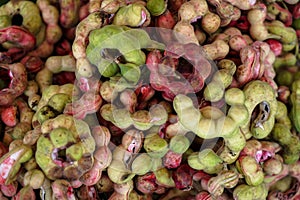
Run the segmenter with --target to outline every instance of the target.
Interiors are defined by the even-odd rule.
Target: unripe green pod
[[[66,157],[73,161],[78,161],[83,155],[83,150],[81,144],[77,144],[79,143],[75,144],[74,144],[67,148],[66,151]]]
[[[205,149],[201,151],[198,154],[198,159],[199,159],[201,163],[203,163],[206,168],[211,168],[216,166],[222,163],[222,161],[213,150],[209,149]]]
[[[158,184],[169,188],[170,187],[175,187],[175,183],[173,179],[172,180],[172,176],[171,171],[170,171],[166,168],[162,168],[156,171],[154,171],[155,176],[156,178],[156,180]]]
[[[151,171],[156,171],[164,167],[163,164],[162,158],[153,158],[152,156],[152,164]]]
[[[275,175],[279,174],[282,171],[283,167],[282,161],[279,160],[275,158],[272,158],[264,162],[263,167],[264,172],[268,175]]]
[[[272,138],[276,141],[280,142],[280,144],[285,145],[289,145],[292,138],[291,137],[291,133],[288,127],[282,124],[276,123],[274,126],[274,127],[271,133]]]
[[[244,184],[240,184],[242,185],[239,185],[234,189],[233,194],[234,199],[246,199],[264,200],[267,198],[268,194],[268,190],[265,184],[261,184],[257,186],[251,186]]]
[[[147,10],[148,9],[152,16],[158,16],[162,14],[166,11],[167,5],[167,1],[161,0],[148,0],[146,6]]]
[[[146,19],[150,18],[150,14],[148,10],[141,4],[137,3],[133,3],[126,6],[121,7],[117,12],[114,17],[113,24],[118,25],[123,25],[133,27],[138,27],[145,24]]]
[[[273,66],[275,69],[276,70],[282,67],[284,67],[295,66],[297,61],[297,60],[296,56],[292,53],[286,53],[285,55],[276,57],[275,62],[274,61]]]
[[[136,128],[140,130],[145,130],[149,129],[152,125],[151,121],[151,117],[149,111],[145,110],[139,110],[135,112],[131,115],[131,118],[135,127]]]
[[[127,128],[134,123],[134,121],[131,117],[131,115],[129,111],[130,110],[124,109],[115,109],[113,112],[113,123],[120,128],[125,129]]]
[[[150,121],[152,125],[158,125],[158,126],[162,125],[166,122],[168,118],[168,114],[166,110],[163,105],[158,104],[154,104],[156,105],[151,106],[149,110],[149,112],[151,119]]]
[[[281,71],[281,70],[277,73],[276,78],[276,82],[280,85],[290,86],[292,84],[293,80],[293,76],[292,72],[290,72],[286,70]]]
[[[182,154],[189,148],[190,144],[190,142],[188,138],[183,135],[177,135],[173,136],[170,140],[169,145],[170,150],[171,150],[176,153]]]
[[[292,89],[291,87],[292,92],[290,96],[291,104],[292,102],[292,107],[290,116],[293,123],[297,131],[300,131],[300,115],[299,117],[300,109],[300,80],[295,80],[292,85]]]
[[[288,112],[287,107],[283,102],[279,101],[277,102],[278,108],[278,109],[275,117],[277,122],[284,125],[289,129],[293,128],[292,127],[292,123],[289,117],[288,116]]]
[[[124,63],[119,63],[118,65],[120,69],[120,72],[122,75],[126,80],[135,84],[138,82],[141,75],[141,72],[139,67],[132,63],[128,63],[122,64]]]
[[[233,76],[236,70],[236,66],[234,62],[231,60],[227,59],[223,59],[219,61],[217,65],[219,66],[217,67],[221,70],[223,69],[225,70],[230,74]]]
[[[50,106],[51,107],[58,112],[61,113],[64,109],[66,105],[66,104],[71,102],[71,97],[67,94],[63,93],[59,93],[54,95],[49,99],[48,106]]]
[[[199,161],[198,152],[194,152],[190,154],[187,158],[188,165],[192,168],[198,170],[203,170],[205,166]]]
[[[56,128],[50,132],[50,139],[55,148],[59,148],[65,146],[70,143],[76,142],[70,130],[69,130],[65,128]]]
[[[243,90],[245,95],[245,105],[249,113],[248,122],[246,126],[242,127],[242,132],[247,133],[248,127],[253,137],[260,139],[266,137],[271,131],[274,125],[275,121],[275,116],[277,112],[277,102],[275,92],[273,88],[267,83],[259,80],[254,80],[249,83],[245,86]],[[257,105],[263,106],[261,107],[262,114],[257,117],[254,121],[258,121],[257,122],[250,124],[250,119],[253,112]]]
[[[245,96],[243,92],[243,91],[238,88],[231,88],[227,90],[226,89],[225,96],[225,100],[227,104],[233,106],[231,105],[240,104],[244,104],[245,100]]]
[[[34,35],[36,35],[39,31],[42,25],[43,24],[41,14],[40,16],[40,11],[38,7],[34,2],[28,1],[22,1],[14,2],[8,1],[7,3],[1,6],[0,5],[0,10],[1,16],[7,16],[11,17],[15,15],[17,12],[23,18],[21,26],[25,27],[28,31]],[[0,27],[3,28],[5,27]]]
[[[211,81],[206,87],[204,91],[204,96],[207,101],[215,102],[220,100],[223,96],[225,88],[224,84],[221,82],[215,81]]]
[[[231,134],[231,136],[223,138],[226,144],[226,146],[233,152],[239,152],[244,148],[246,144],[246,140],[244,136],[240,131],[240,129],[237,129],[235,133]]]
[[[119,160],[115,160],[113,159],[111,163],[108,167],[107,169],[107,173],[111,181],[112,181],[115,183],[120,184],[125,183],[131,180],[136,175],[133,173],[128,169],[126,167],[123,162]]]
[[[293,28],[289,27],[273,25],[268,25],[267,28],[269,32],[281,37],[280,41],[286,44],[291,43],[297,40],[297,38],[295,30]]]
[[[167,141],[162,138],[156,133],[152,133],[147,135],[144,141],[144,148],[148,154],[150,156],[156,158],[161,158],[167,153],[168,149],[168,145]]]
[[[140,154],[139,154],[133,161],[131,165],[131,169],[132,173],[139,175],[143,175],[150,171],[152,167],[152,159],[148,154],[144,153]]]
[[[1,16],[0,17],[0,29],[10,26],[11,26],[11,22],[12,24],[11,19],[8,15],[3,15]]]
[[[23,140],[24,137],[28,130],[29,132],[31,129],[31,125],[27,123],[23,122],[19,122],[14,128],[12,133],[11,133],[13,138],[15,139],[19,139]]]
[[[231,150],[226,146],[225,146],[223,150],[219,155],[219,156],[224,162],[228,164],[232,164],[236,161],[238,157],[240,152],[238,151],[239,152],[234,152]]]
[[[262,184],[264,180],[264,174],[262,169],[260,166],[253,157],[249,156],[245,156],[241,158],[240,158],[238,162],[236,162],[236,165],[237,167],[242,173],[245,177],[245,180],[247,184],[253,186],[257,186]]]

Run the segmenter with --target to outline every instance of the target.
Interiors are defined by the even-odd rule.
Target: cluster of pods
[[[0,191],[0,199],[87,200],[151,200],[249,200],[300,200],[300,78],[299,48],[300,30],[300,0],[294,0],[35,0],[0,1]]]

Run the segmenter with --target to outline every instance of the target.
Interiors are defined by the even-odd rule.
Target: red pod
[[[75,74],[74,72],[68,72],[64,71],[54,75],[53,78],[53,84],[63,85],[66,84],[70,83],[74,83],[75,79],[76,79]]]
[[[300,2],[298,3],[296,3],[298,4],[294,6],[293,9],[292,14],[294,19],[299,19],[300,17]]]
[[[282,52],[282,43],[280,41],[273,39],[269,39],[265,41],[269,44],[269,45],[272,51],[274,52],[275,56],[279,56]]]
[[[4,68],[8,70],[9,72],[9,76],[11,79],[10,83],[8,88],[5,88],[0,91],[0,106],[7,106],[11,105],[18,96],[22,95],[25,90],[27,86],[27,72],[25,66],[21,63],[16,63],[8,65],[4,64],[2,66],[0,63],[0,68]]]
[[[71,45],[69,41],[65,39],[61,40],[63,41],[58,42],[55,46],[55,50],[56,54],[61,56],[65,55],[72,54],[72,49]]]
[[[250,24],[247,18],[247,16],[243,15],[237,20],[229,22],[231,23],[227,26],[232,27],[236,27],[242,31],[248,31],[250,27]]]
[[[17,115],[17,107],[12,105],[13,106],[9,106],[3,109],[1,113],[1,119],[4,123],[6,125],[11,127],[15,126],[18,122]]]
[[[36,56],[32,56],[28,55],[28,56],[23,57],[21,61],[20,62],[24,65],[28,72],[33,72],[31,73],[37,72],[41,70],[44,64],[44,63],[41,59],[40,57]]]
[[[193,173],[192,175],[193,170],[186,164],[184,164],[180,166],[172,173],[172,179],[173,179],[175,183],[175,187],[178,189],[183,190],[189,190],[192,188],[193,182]]]
[[[15,181],[10,184],[4,185],[6,184],[4,184],[0,186],[1,187],[1,191],[5,196],[9,197],[13,197],[17,192],[18,187],[18,183],[19,182]]]
[[[144,194],[151,194],[155,192],[158,188],[159,187],[156,183],[156,178],[153,172],[151,172],[144,175],[140,176],[137,177],[136,182],[136,186],[137,190],[138,190]]]
[[[166,168],[171,169],[179,167],[182,160],[182,154],[179,154],[174,152],[170,150],[169,150],[163,158],[163,164]]]
[[[172,29],[175,25],[176,24],[176,20],[174,18],[172,14],[169,10],[166,10],[164,13],[157,18],[156,19],[156,26],[162,28]]]

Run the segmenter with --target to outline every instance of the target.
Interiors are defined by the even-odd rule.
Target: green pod
[[[189,156],[188,154],[187,161],[189,166],[194,169],[198,170],[202,170],[206,167],[200,162],[198,155],[198,152],[195,152],[191,153]]]
[[[149,110],[150,117],[151,119],[150,121],[152,125],[159,126],[165,124],[168,119],[168,114],[166,110],[162,105],[158,104],[154,105],[152,105]]]
[[[205,100],[213,102],[216,102],[222,99],[225,89],[225,84],[220,81],[212,81],[205,87],[204,92],[204,96]]]
[[[55,148],[61,148],[68,145],[70,143],[74,143],[75,141],[75,140],[70,130],[69,130],[65,128],[57,128],[53,130],[52,130],[49,135],[50,136],[50,140]]]
[[[205,149],[201,151],[198,154],[198,158],[200,161],[205,167],[206,168],[213,168],[222,163],[222,161],[219,157],[213,150],[209,149]]]
[[[221,169],[222,171],[222,162],[223,162],[217,154],[210,149],[205,149],[199,152],[194,152],[190,155],[188,157],[188,163],[191,168],[198,170],[202,170],[206,172],[207,173],[211,174],[218,173]]]
[[[223,161],[223,162],[228,164],[232,164],[236,161],[239,156],[239,153],[241,152],[235,152],[231,150],[226,146],[225,146],[221,153],[220,152],[219,156]]]
[[[49,119],[54,118],[56,116],[57,116],[58,113],[54,110],[53,109],[53,108],[47,105],[43,107],[37,111],[37,118],[40,124],[41,124],[45,121]]]
[[[146,6],[146,7],[149,11],[152,16],[158,16],[162,14],[166,11],[167,5],[167,1],[161,0],[148,0]]]
[[[292,84],[293,80],[293,73],[289,71],[285,70],[281,70],[277,73],[276,77],[276,81],[278,85],[290,86]]]
[[[150,129],[153,125],[151,122],[151,116],[149,112],[150,111],[144,110],[139,110],[135,112],[131,115],[131,118],[133,122],[134,127],[138,129],[139,130],[146,130]]]
[[[291,51],[296,47],[297,43],[297,41],[294,41],[290,43],[283,43],[282,46],[282,50],[283,52],[287,52]]]
[[[277,112],[277,102],[275,93],[272,87],[267,83],[259,80],[255,80],[247,84],[243,89],[245,97],[245,105],[248,110],[249,115],[247,124],[241,128],[244,133],[250,132],[256,138],[261,139],[266,137],[271,131],[275,123],[275,116]],[[251,116],[254,110],[258,105],[263,105],[263,113],[256,118],[257,122],[251,124]]]
[[[299,30],[300,28],[300,18],[296,19],[293,19],[293,21],[292,26],[297,30]]]
[[[138,27],[144,24],[146,20],[150,18],[150,14],[149,12],[142,4],[138,3],[134,3],[126,6],[121,7],[117,12],[114,17],[113,24],[118,25],[123,25],[133,27]]]
[[[271,137],[276,141],[280,143],[281,145],[285,145],[287,146],[289,145],[292,138],[291,135],[290,129],[286,126],[284,124],[276,123],[271,133]]]
[[[225,100],[227,104],[231,106],[236,105],[240,105],[244,104],[245,100],[245,96],[243,92],[243,91],[238,88],[231,88],[227,90],[226,89],[225,96]]]
[[[297,57],[292,53],[286,53],[285,55],[276,57],[274,64],[273,62],[273,68],[274,66],[275,70],[277,70],[282,67],[286,67],[295,66],[297,62]]]
[[[244,176],[247,184],[253,186],[257,186],[263,183],[264,179],[264,174],[262,169],[260,166],[253,157],[249,156],[244,156],[237,162],[236,163],[237,168],[239,169]]]
[[[291,43],[297,40],[297,36],[295,30],[291,27],[287,27],[275,24],[271,24],[266,26],[268,31],[271,33],[281,37],[280,41],[286,44]]]
[[[139,66],[145,64],[146,58],[144,52],[140,50],[146,46],[152,44],[152,41],[148,35],[145,31],[133,31],[129,28],[125,26],[110,25],[91,31],[89,38],[89,44],[87,47],[86,52],[88,60],[93,64],[97,66],[98,70],[102,76],[107,77],[113,76],[120,71],[126,80],[136,83],[139,79],[140,75],[140,71]],[[156,41],[155,44],[159,44]]]
[[[0,29],[10,26],[11,26],[11,22],[12,24],[10,16],[6,15],[2,15],[1,17],[0,15]]]
[[[279,101],[277,101],[278,108],[277,112],[275,116],[276,122],[277,122],[284,125],[289,129],[293,128],[292,127],[292,123],[288,115],[288,112],[287,107],[283,102]]]
[[[233,78],[232,74],[228,71],[224,69],[220,69],[222,70],[217,71],[214,75],[212,80],[218,82],[222,83],[224,86],[224,88],[227,88],[231,83],[233,79]]]
[[[154,158],[161,158],[166,154],[169,149],[168,150],[168,145],[167,141],[162,138],[156,133],[153,133],[149,134],[145,137],[144,144],[143,143],[144,148],[148,155]]]
[[[118,184],[122,184],[127,182],[131,180],[132,180],[135,175],[135,174],[130,171],[130,170],[126,168],[125,164],[119,160],[112,160],[111,164],[108,166],[107,171],[108,176],[111,181]]]
[[[283,155],[282,156],[284,160],[284,163],[289,165],[292,164],[297,163],[298,159],[299,161],[300,155],[299,157],[299,152],[297,153],[290,152],[288,151],[284,151]]]
[[[155,171],[154,172],[156,179],[157,184],[164,186],[168,188],[175,187],[175,183],[173,179],[172,178],[172,172],[170,171],[166,168],[162,168],[160,169],[159,169]]]
[[[61,113],[64,109],[66,105],[66,104],[71,103],[71,97],[67,94],[63,93],[59,93],[54,95],[49,99],[48,105],[58,112]]]
[[[111,104],[103,104],[105,105],[101,106],[100,110],[100,114],[102,118],[106,120],[106,121],[115,122],[114,119],[114,114],[113,114],[116,109],[115,106],[114,106]]]
[[[9,1],[9,2],[1,6],[0,9],[1,16],[5,15],[8,16],[13,17],[13,16],[18,14],[22,16],[22,26],[24,27],[30,32],[35,35],[39,32],[41,27],[43,23],[42,20],[38,6],[34,2],[30,1],[16,1],[18,2]]]
[[[23,140],[23,139],[27,132],[31,130],[31,125],[28,123],[23,122],[19,122],[13,129],[12,133],[11,134],[11,135],[14,140],[18,140],[19,139]]]
[[[184,127],[185,128],[189,130],[194,131],[198,129],[198,126],[199,122],[202,117],[202,116],[199,110],[194,107],[192,100],[188,97],[180,94],[176,96],[173,101],[173,107],[177,114],[180,122]]]
[[[190,141],[189,140],[186,136],[182,135],[177,135],[173,136],[170,140],[169,145],[170,150],[174,152],[179,154],[183,154],[188,149],[190,145]]]
[[[236,64],[231,60],[227,59],[224,59],[220,60],[217,64],[217,65],[220,70],[224,70],[233,76],[236,71]]]
[[[131,116],[130,112],[126,109],[115,109],[113,112],[113,121],[110,122],[114,123],[117,126],[122,129],[125,129],[132,125],[134,122],[131,117]]]
[[[139,154],[133,161],[131,165],[131,169],[132,173],[139,175],[143,175],[149,172],[152,168],[152,159],[148,154],[144,153],[140,154]]]
[[[224,140],[227,148],[231,150],[233,152],[239,152],[244,148],[246,144],[246,140],[244,136],[240,131],[240,129],[236,129],[236,131],[228,137],[224,137]]]
[[[261,184],[257,186],[251,186],[244,184],[240,184],[242,185],[239,185],[234,189],[233,194],[234,199],[244,200],[245,199],[265,200],[267,198],[268,194],[268,190],[265,184]]]
[[[243,105],[236,104],[238,105],[231,106],[229,110],[228,111],[227,117],[230,117],[236,124],[241,125],[245,123],[246,122],[247,122],[249,115],[247,108]]]
[[[300,131],[300,96],[300,80],[295,80],[297,81],[294,81],[291,88],[291,92],[290,99],[292,106],[290,115],[291,117],[291,119],[295,127],[298,132]]]
[[[94,159],[93,155],[96,145],[94,138],[93,138],[88,124],[82,120],[78,120],[68,115],[62,114],[52,119],[46,120],[42,125],[41,130],[43,134],[37,141],[37,147],[35,155],[36,161],[39,166],[48,178],[52,180],[63,178],[63,177],[69,180],[78,179],[93,166]]]
[[[119,63],[120,72],[122,75],[127,81],[132,83],[135,84],[138,82],[141,75],[141,71],[139,67],[132,63],[124,63],[126,64]]]

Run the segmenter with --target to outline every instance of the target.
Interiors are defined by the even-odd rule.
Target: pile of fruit
[[[300,55],[299,51],[300,27],[300,0],[43,0],[12,0],[0,2],[0,199],[87,200],[103,199],[116,200],[231,200],[265,200],[300,200],[300,82]]]

